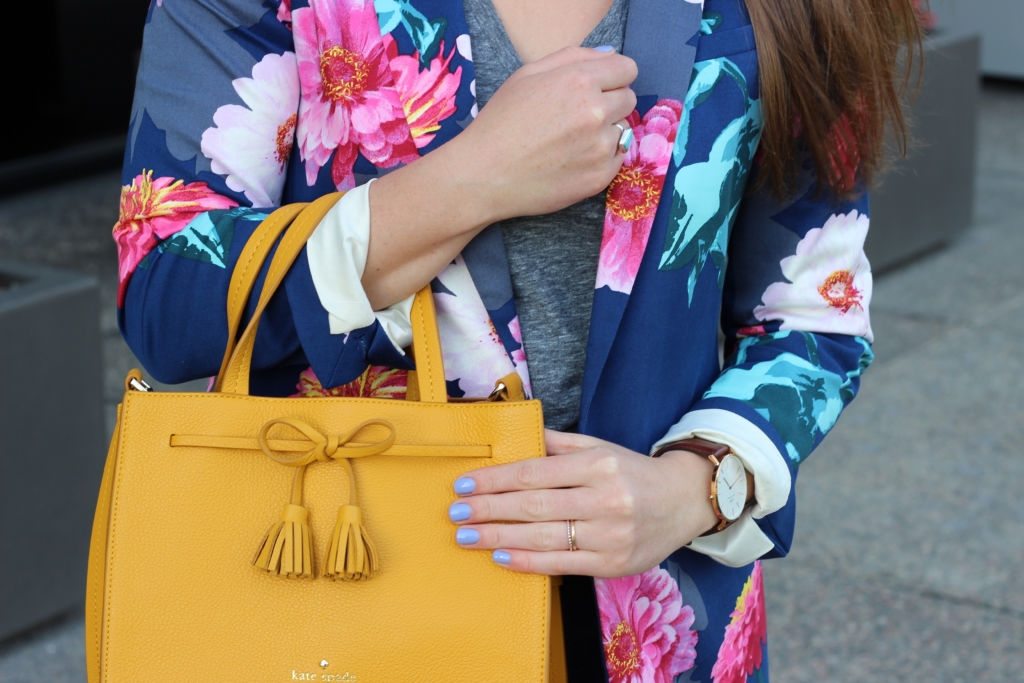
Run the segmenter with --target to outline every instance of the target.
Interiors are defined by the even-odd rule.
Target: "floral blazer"
[[[869,318],[871,272],[862,250],[868,224],[868,198],[841,200],[817,190],[810,167],[796,197],[781,203],[766,192],[747,192],[763,126],[753,30],[742,0],[632,0],[623,51],[638,62],[638,107],[629,119],[637,137],[609,191],[586,359],[579,430],[644,453],[665,440],[699,433],[764,456],[781,474],[758,482],[758,504],[738,526],[758,551],[736,568],[723,560],[738,535],[702,538],[643,575],[586,584],[599,614],[592,631],[569,634],[570,664],[581,681],[587,669],[616,682],[767,681],[767,643],[761,564],[755,558],[785,556],[793,539],[795,500],[791,481],[858,391],[860,375],[872,359]],[[124,170],[120,218],[113,231],[119,248],[119,323],[129,345],[155,378],[177,383],[216,374],[226,339],[225,300],[232,268],[249,234],[274,207],[352,188],[432,150],[458,134],[477,115],[472,49],[461,2],[455,0],[153,0],[147,22]],[[268,310],[257,339],[252,389],[267,395],[344,395],[404,397],[409,360],[376,321],[358,330],[332,330],[303,253]],[[496,379],[514,371],[529,379],[500,229],[495,225],[481,233],[433,283],[451,396],[486,396]]]

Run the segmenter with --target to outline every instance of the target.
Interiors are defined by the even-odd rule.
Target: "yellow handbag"
[[[451,484],[459,474],[474,468],[545,456],[540,402],[523,400],[513,375],[485,402],[448,402],[432,297],[427,287],[417,295],[413,309],[415,373],[410,373],[410,400],[335,397],[270,398],[249,396],[249,370],[257,326],[265,307],[316,225],[340,195],[329,195],[309,205],[287,205],[264,221],[247,243],[233,274],[228,302],[229,340],[235,340],[246,301],[264,261],[282,232],[252,319],[236,344],[229,344],[214,393],[152,393],[136,370],[129,374],[103,477],[92,535],[86,611],[86,646],[89,683],[193,683],[206,680],[281,683],[299,680],[332,683],[481,683],[565,681],[558,591],[549,577],[514,573],[495,565],[487,552],[459,549],[445,511],[455,499]]]

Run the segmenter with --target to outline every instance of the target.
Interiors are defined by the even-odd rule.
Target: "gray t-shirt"
[[[553,429],[565,430],[575,426],[579,418],[582,379],[605,211],[604,192],[552,214],[506,220],[501,224],[534,396],[542,401],[546,426]],[[491,0],[463,0],[472,45],[478,104],[482,108],[503,83],[522,65]],[[615,0],[608,13],[583,43],[584,47],[610,45],[621,51],[624,40],[628,0]]]

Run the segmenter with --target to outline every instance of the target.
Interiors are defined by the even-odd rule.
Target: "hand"
[[[489,203],[495,219],[551,213],[596,194],[607,187],[620,168],[625,156],[615,149],[621,131],[613,125],[628,116],[636,108],[636,95],[627,87],[638,75],[634,60],[612,52],[602,52],[587,48],[565,48],[519,69],[498,90],[469,127],[446,147],[457,155],[452,163],[468,171],[483,187],[482,196]]]
[[[370,189],[370,238],[362,283],[373,310],[382,310],[419,290],[449,264],[478,232],[496,221],[511,217],[549,213],[594,195],[607,187],[621,166],[625,155],[616,152],[620,131],[615,125],[635,109],[636,95],[627,87],[637,75],[636,64],[628,57],[586,48],[567,48],[521,68],[499,90],[464,132],[429,154],[380,178]]]
[[[546,430],[547,457],[469,471],[458,480],[456,490],[468,493],[449,508],[449,517],[460,526],[456,536],[464,548],[495,550],[495,560],[515,571],[554,575],[572,574],[611,578],[639,574],[653,567],[717,523],[708,495],[713,466],[706,457],[683,451],[670,451],[657,460],[593,437]],[[578,551],[568,552],[567,519],[575,520]]]

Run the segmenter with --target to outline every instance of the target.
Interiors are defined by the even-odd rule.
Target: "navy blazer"
[[[757,455],[774,476],[758,480],[758,503],[731,537],[700,539],[641,576],[565,586],[580,604],[597,606],[589,627],[584,614],[570,642],[577,671],[597,671],[615,681],[768,680],[763,590],[759,557],[785,556],[793,540],[795,474],[857,392],[860,375],[872,360],[870,321],[871,272],[862,250],[868,224],[868,197],[840,198],[816,186],[809,161],[795,196],[781,201],[764,190],[751,191],[762,128],[757,49],[743,0],[632,0],[623,51],[638,62],[637,109],[629,118],[636,138],[609,190],[582,391],[579,431],[646,453],[665,440],[693,434],[716,436]],[[226,339],[225,300],[232,267],[250,233],[274,207],[352,188],[434,149],[459,134],[477,113],[470,39],[460,0],[207,0],[191,3],[155,0],[148,15],[124,171],[120,218],[113,231],[120,253],[119,320],[124,337],[154,378],[175,383],[216,374]],[[404,396],[409,360],[391,341],[379,323],[333,335],[303,253],[263,319],[254,360],[253,389],[266,394]],[[496,379],[515,371],[530,384],[501,231],[491,225],[433,283],[451,396],[485,396]],[[758,550],[734,568],[728,545],[741,543]]]

